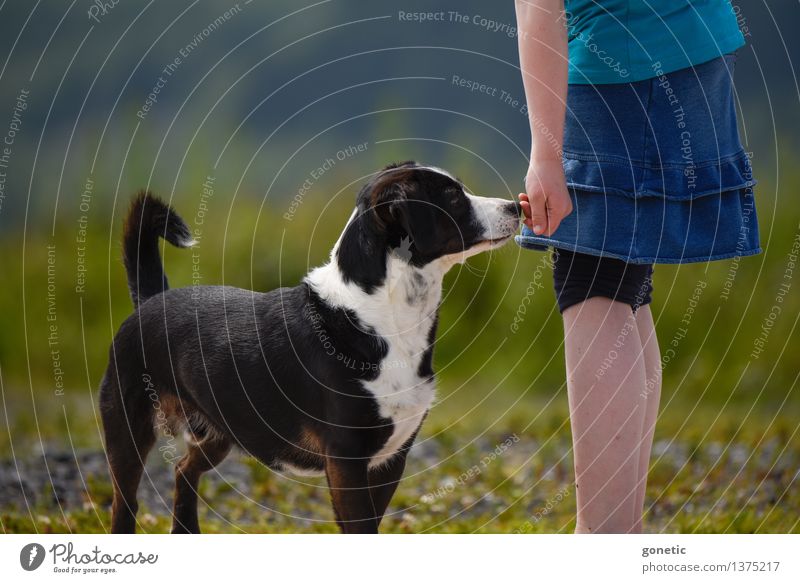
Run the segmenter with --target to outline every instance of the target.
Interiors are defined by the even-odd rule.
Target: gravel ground
[[[518,530],[568,531],[574,512],[570,442],[503,435],[476,440],[464,446],[429,438],[414,446],[388,521],[392,532],[471,531],[511,532]],[[700,447],[660,440],[654,446],[648,498],[648,527],[651,532],[733,531],[737,532],[770,531],[765,525],[775,510],[783,516],[781,529],[797,529],[798,500],[796,484],[800,479],[798,450],[787,449],[778,439],[771,439],[754,449],[742,444],[707,443]],[[219,467],[219,472],[209,472],[201,485],[201,497],[210,502],[214,508],[201,508],[201,521],[213,531],[285,531],[333,528],[324,478],[289,478],[272,472],[241,453],[233,453]],[[7,531],[10,515],[68,516],[93,513],[96,528],[102,533],[111,493],[104,452],[95,450],[49,451],[0,462],[0,508]],[[142,515],[153,524],[153,531],[164,531],[172,501],[173,467],[155,452],[150,456],[139,493]],[[80,525],[72,525],[67,530],[82,531]]]
[[[44,453],[32,454],[20,458],[0,461],[0,509],[34,507],[70,510],[83,508],[88,501],[93,484],[109,481],[107,463],[104,452],[95,450],[61,451],[48,450]],[[205,474],[203,487],[223,498],[258,495],[254,483],[256,461],[239,451],[234,451],[213,471]],[[139,501],[145,508],[171,508],[174,480],[174,464],[168,463],[154,449],[148,457],[146,469],[139,490]],[[432,439],[415,445],[409,459],[408,467],[419,470],[435,465],[439,460],[441,445]],[[266,468],[262,467],[263,471],[278,476]]]

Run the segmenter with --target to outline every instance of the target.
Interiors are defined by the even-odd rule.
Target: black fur
[[[135,307],[148,298],[168,289],[168,282],[162,266],[158,248],[158,238],[162,237],[177,247],[186,247],[191,245],[192,239],[189,228],[179,216],[171,211],[168,205],[143,190],[133,199],[124,224],[123,243],[123,258],[127,273],[130,293]]]

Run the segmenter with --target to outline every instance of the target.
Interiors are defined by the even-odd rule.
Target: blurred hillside
[[[286,0],[225,2],[196,1],[154,2],[122,0],[106,10],[87,0],[73,2],[9,0],[0,8],[0,120],[11,119],[20,91],[30,92],[13,145],[0,221],[3,231],[19,227],[25,213],[63,217],[75,212],[76,199],[90,177],[98,188],[95,206],[146,184],[166,193],[196,193],[207,173],[216,176],[218,191],[228,197],[244,195],[272,200],[291,196],[307,178],[311,169],[346,146],[370,141],[369,152],[338,165],[346,175],[357,178],[392,157],[423,159],[446,165],[472,169],[485,180],[477,185],[503,193],[517,188],[531,139],[519,107],[524,94],[518,72],[512,0],[490,3],[472,0],[385,2],[326,1],[299,3]],[[794,151],[800,131],[797,72],[800,41],[794,31],[800,15],[797,1],[734,3],[748,41],[737,64],[737,86],[742,110],[743,138],[761,175],[775,175],[777,151]],[[496,88],[495,96],[461,87],[453,76]],[[443,19],[413,23],[406,14],[435,9]],[[327,196],[331,185],[327,180],[314,185],[314,203]],[[418,137],[414,142],[373,142]]]

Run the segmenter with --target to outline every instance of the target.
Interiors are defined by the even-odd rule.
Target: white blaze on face
[[[509,201],[503,199],[483,197],[468,194],[466,195],[472,206],[476,218],[483,227],[482,240],[493,240],[504,239],[515,234],[519,224],[519,218],[507,212]]]

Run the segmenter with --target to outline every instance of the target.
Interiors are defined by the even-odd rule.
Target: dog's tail
[[[148,298],[168,289],[168,281],[163,269],[158,247],[158,237],[162,237],[175,246],[185,248],[195,244],[188,226],[169,206],[148,192],[142,191],[133,200],[124,223],[123,240],[123,258],[126,269],[129,289],[133,303],[136,308]]]

